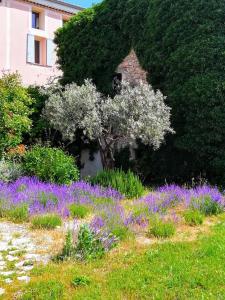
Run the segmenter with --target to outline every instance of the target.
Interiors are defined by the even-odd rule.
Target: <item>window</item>
[[[32,12],[32,28],[36,29],[40,29],[40,23],[39,25],[40,21],[40,14],[37,12]]]
[[[119,91],[121,87],[122,77],[122,73],[115,73],[113,76],[112,86],[114,91],[117,92]]]
[[[53,66],[55,61],[54,54],[54,49],[55,49],[54,45],[53,40],[44,38],[30,34],[28,34],[27,37],[27,62],[30,63],[39,65],[43,66],[47,66],[49,67]]]
[[[34,59],[35,64],[40,64],[40,41],[36,40],[35,40],[34,55],[35,61]]]

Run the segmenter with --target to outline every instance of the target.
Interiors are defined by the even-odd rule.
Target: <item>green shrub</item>
[[[90,284],[91,282],[91,280],[86,276],[76,276],[78,277],[74,277],[71,282],[71,285],[74,287],[82,286],[86,286]]]
[[[156,221],[153,221],[149,228],[148,235],[152,235],[158,238],[167,238],[172,237],[175,233],[176,229],[174,223],[170,222],[163,221],[158,219],[154,220]]]
[[[21,297],[20,299],[23,300],[59,300],[63,299],[64,288],[61,282],[59,282],[55,280],[51,280],[47,281],[43,281],[31,283],[27,286],[24,293]]]
[[[111,231],[111,232],[113,235],[114,236],[120,240],[123,240],[127,238],[128,234],[129,231],[127,227],[122,225],[121,226],[117,225],[119,226],[115,226]]]
[[[27,204],[23,204],[23,205],[13,207],[8,210],[4,211],[3,214],[10,220],[14,222],[24,222],[28,221],[29,215],[28,206]]]
[[[57,226],[61,226],[62,222],[61,218],[57,215],[51,214],[47,215],[38,215],[33,217],[31,223],[32,221],[32,228],[37,229],[53,229],[57,227]]]
[[[103,247],[99,239],[96,239],[95,235],[94,234],[91,230],[88,225],[85,224],[81,226],[79,231],[77,244],[75,250],[76,254],[75,254],[77,259],[82,260],[88,260],[92,259],[101,258],[104,254],[105,252]]]
[[[141,182],[138,176],[129,171],[126,174],[124,171],[120,170],[106,170],[99,173],[94,177],[93,176],[90,180],[92,184],[98,184],[104,187],[111,187],[117,190],[124,195],[129,198],[140,197],[144,192],[144,187]]]
[[[29,87],[28,86],[27,91],[31,98],[34,99],[34,104],[32,105],[33,111],[30,117],[32,121],[32,127],[29,133],[30,134],[25,137],[25,143],[33,144],[38,140],[51,140],[51,138],[52,130],[50,130],[50,126],[47,121],[42,112],[44,108],[47,97],[43,92],[43,87],[42,87],[34,85]],[[46,136],[46,131],[48,135]]]
[[[184,217],[186,224],[191,225],[189,226],[201,225],[203,223],[204,217],[198,210],[189,210],[184,213]]]
[[[151,214],[149,211],[149,210],[148,206],[142,204],[140,205],[136,205],[132,207],[132,214],[134,218],[137,218],[143,216],[147,217],[148,215],[150,218]]]
[[[90,210],[87,206],[79,204],[75,204],[75,203],[69,206],[70,215],[74,218],[84,218],[89,214]]]
[[[200,212],[206,216],[217,215],[223,212],[223,207],[217,202],[211,199],[210,195],[202,197],[196,198],[192,198],[192,202],[191,205],[192,207],[196,207],[197,206],[199,208]]]
[[[23,172],[21,164],[17,163],[16,162],[3,159],[1,160],[0,161],[0,181],[7,182],[11,182],[16,180],[23,175]]]
[[[45,147],[35,146],[34,148],[26,152],[24,159],[23,167],[26,173],[31,176],[36,176],[40,179],[44,181],[48,181],[53,183],[64,184],[70,184],[74,181],[77,181],[79,178],[79,172],[75,164],[74,158],[65,154],[61,149]]]
[[[63,261],[67,259],[73,258],[74,260],[75,256],[75,245],[74,247],[72,232],[70,231],[68,231],[66,235],[66,238],[64,246],[62,252],[56,256],[53,260],[57,262],[58,261]]]
[[[89,260],[93,259],[100,258],[104,255],[105,251],[101,242],[95,235],[87,224],[85,224],[80,227],[78,235],[78,239],[76,245],[74,243],[72,233],[73,232],[69,231],[66,236],[66,239],[62,252],[56,256],[54,260],[57,261],[62,261],[70,259],[85,260]]]
[[[3,152],[8,149],[16,146],[22,142],[23,134],[29,131],[31,127],[31,121],[29,117],[32,112],[30,105],[32,104],[32,100],[27,91],[22,85],[21,78],[17,73],[14,74],[7,74],[3,75],[0,79],[0,136],[0,159]]]

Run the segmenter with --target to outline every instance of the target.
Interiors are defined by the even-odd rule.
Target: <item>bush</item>
[[[10,182],[14,181],[23,175],[23,172],[22,165],[13,161],[3,159],[1,160],[0,161],[0,181],[6,182]]]
[[[81,218],[81,219],[86,217],[89,214],[90,210],[87,206],[79,204],[71,204],[69,207],[70,215],[74,218]]]
[[[184,217],[186,224],[191,225],[189,226],[201,225],[203,223],[204,217],[198,210],[189,210],[184,213]]]
[[[207,196],[196,198],[192,198],[191,205],[193,207],[195,207],[199,209],[201,213],[205,215],[205,216],[218,215],[218,214],[223,212],[223,208],[219,203],[215,201],[208,195]]]
[[[57,215],[51,214],[47,215],[44,215],[36,216],[32,218],[32,228],[37,229],[53,229],[57,227],[57,226],[61,226],[62,222],[61,218]]]
[[[47,280],[49,281],[44,281],[36,282],[32,283],[27,286],[25,291],[23,295],[22,295],[20,299],[23,300],[59,300],[63,299],[64,288],[61,282],[59,282],[55,280]]]
[[[129,171],[126,174],[124,171],[120,170],[106,170],[99,173],[94,177],[93,176],[90,180],[92,184],[98,184],[104,187],[112,187],[112,188],[117,190],[121,193],[127,197],[132,198],[141,196],[144,192],[144,187],[141,182],[138,176]]]
[[[82,286],[86,286],[90,284],[91,282],[91,280],[86,276],[78,276],[80,277],[76,277],[72,279],[71,284],[74,287]]]
[[[20,76],[16,73],[17,74],[11,74],[3,75],[0,79],[0,138],[0,159],[3,152],[12,147],[14,147],[21,143],[22,141],[23,134],[29,131],[31,127],[31,121],[29,117],[32,112],[30,105],[32,104],[32,100],[27,91],[22,85]]]
[[[4,211],[3,212],[3,216],[5,215],[8,219],[14,222],[23,222],[28,221],[29,215],[28,206],[27,204],[23,204],[23,205],[13,207],[8,210]]]
[[[40,179],[44,181],[48,181],[53,183],[64,184],[70,184],[74,181],[77,181],[79,178],[79,172],[75,164],[74,158],[65,154],[61,149],[45,147],[35,146],[34,148],[26,152],[24,159],[23,167],[26,173],[31,176],[36,176]]]
[[[74,247],[72,232],[70,231],[68,231],[66,235],[66,238],[64,246],[62,252],[56,256],[53,260],[58,261],[63,261],[71,258],[74,259],[75,257],[75,245]]]
[[[158,238],[168,238],[174,235],[176,230],[174,223],[170,222],[165,222],[161,220],[158,219],[154,221],[153,222],[152,226],[151,224],[148,233],[148,235],[152,235]]]
[[[82,225],[79,231],[77,244],[75,250],[76,254],[76,258],[80,260],[88,260],[93,259],[100,258],[104,255],[105,251],[101,242],[98,238],[95,237],[95,235],[89,227],[88,225]]]
[[[87,224],[85,224],[81,226],[79,230],[77,243],[75,246],[73,239],[72,232],[70,231],[67,233],[65,245],[64,245],[62,253],[56,256],[55,260],[58,261],[63,261],[68,259],[89,260],[93,259],[100,258],[104,255],[105,251],[103,246],[100,240],[90,228]]]
[[[32,127],[29,133],[30,134],[25,137],[25,141],[29,143],[29,144],[33,144],[38,140],[50,140],[51,136],[49,136],[49,133],[51,133],[50,126],[47,121],[42,112],[45,104],[46,99],[47,101],[47,96],[42,92],[42,88],[38,86],[30,86],[26,89],[32,99],[34,99],[34,103],[32,107],[33,111],[30,117],[32,121]]]
[[[126,226],[118,225],[119,226],[115,226],[111,231],[112,235],[119,239],[119,240],[123,240],[127,238],[129,231],[127,227]]]

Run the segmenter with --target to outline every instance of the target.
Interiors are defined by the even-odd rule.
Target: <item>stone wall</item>
[[[131,51],[129,54],[117,68],[116,72],[122,74],[122,80],[130,82],[132,84],[136,84],[141,81],[145,83],[147,83],[147,73],[144,69],[143,71],[142,67],[141,67],[135,52],[136,51],[132,50]]]

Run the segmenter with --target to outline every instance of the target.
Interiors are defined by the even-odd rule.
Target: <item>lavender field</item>
[[[114,231],[115,228],[121,228],[131,230],[133,224],[143,227],[148,227],[151,219],[155,215],[162,220],[169,217],[174,224],[182,218],[182,214],[175,209],[179,206],[183,211],[187,210],[198,211],[204,215],[216,215],[222,212],[225,206],[225,195],[215,187],[205,185],[192,188],[187,188],[176,185],[168,185],[157,188],[155,191],[148,192],[143,196],[137,199],[127,199],[117,191],[111,188],[105,188],[82,181],[76,182],[69,186],[65,185],[60,185],[42,182],[36,178],[24,177],[12,183],[0,183],[0,212],[2,217],[12,216],[11,212],[14,210],[19,214],[19,210],[23,211],[22,218],[20,221],[29,221],[35,216],[39,215],[54,214],[59,216],[63,220],[72,219],[76,222],[79,217],[79,208],[86,210],[83,217],[88,217],[90,225],[95,231],[100,229],[109,233]],[[73,211],[78,209],[78,215]]]

